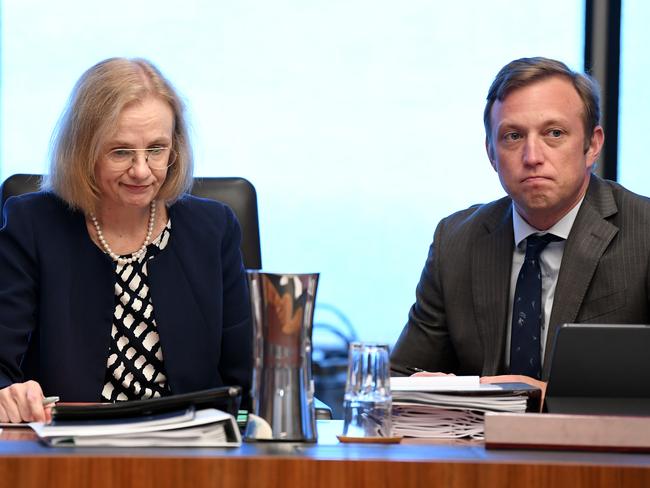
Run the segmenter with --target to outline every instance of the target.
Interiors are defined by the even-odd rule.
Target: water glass
[[[350,343],[348,359],[348,365],[344,403],[344,419],[343,436],[350,437],[391,437],[392,429],[391,411],[392,401],[390,386],[389,348],[387,344],[360,342]]]

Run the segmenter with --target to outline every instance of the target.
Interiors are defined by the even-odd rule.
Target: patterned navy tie
[[[517,280],[515,291],[513,306],[510,361],[510,373],[525,375],[539,379],[541,375],[541,352],[540,343],[542,311],[541,294],[542,284],[539,257],[544,248],[552,241],[559,241],[563,239],[550,234],[532,235],[526,239],[526,255]]]

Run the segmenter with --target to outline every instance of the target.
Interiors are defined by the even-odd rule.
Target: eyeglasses
[[[155,146],[148,148],[117,148],[108,152],[106,156],[112,167],[117,170],[128,170],[131,166],[135,164],[138,152],[144,152],[145,163],[153,170],[163,170],[173,165],[177,158],[177,154],[171,147],[161,146]]]

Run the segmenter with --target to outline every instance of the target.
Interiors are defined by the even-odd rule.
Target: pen
[[[406,367],[407,370],[413,373],[424,372],[425,372],[425,370],[420,368],[414,367]]]
[[[61,397],[57,396],[49,396],[51,397],[47,397],[43,398],[42,403],[43,407],[51,405],[59,401]]]

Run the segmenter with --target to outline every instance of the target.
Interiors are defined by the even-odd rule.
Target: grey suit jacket
[[[512,203],[509,196],[487,204],[474,206],[443,219],[438,225],[416,293],[416,301],[409,313],[409,319],[391,355],[391,360],[396,371],[403,371],[408,367],[462,374],[496,375],[506,373],[504,363],[511,267],[514,242],[512,223]],[[548,359],[556,329],[563,323],[650,323],[650,199],[634,194],[616,183],[592,175],[585,198],[566,242],[550,317],[543,377],[548,375]]]

